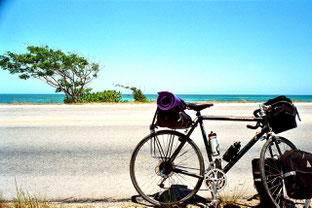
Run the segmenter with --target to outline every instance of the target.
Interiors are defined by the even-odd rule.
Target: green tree
[[[95,78],[100,70],[99,64],[95,63],[91,63],[85,58],[69,52],[66,54],[60,50],[55,50],[51,49],[47,46],[40,47],[38,46],[27,46],[27,53],[14,53],[9,51],[2,55],[0,55],[0,67],[5,70],[7,70],[12,74],[19,74],[19,78],[26,80],[30,78],[34,78],[42,80],[52,87],[56,88],[56,92],[64,92],[66,96],[64,101],[67,103],[72,102],[77,103],[79,98],[84,92],[89,83]]]
[[[143,94],[141,90],[135,87],[126,86],[118,84],[114,85],[117,87],[121,87],[123,88],[132,90],[132,93],[135,101],[138,102],[148,102],[148,100],[144,94]]]

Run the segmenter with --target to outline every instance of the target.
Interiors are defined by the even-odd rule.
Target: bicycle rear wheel
[[[291,207],[293,202],[289,197],[288,199],[286,192],[284,184],[283,173],[281,167],[280,160],[280,156],[287,150],[296,149],[296,146],[291,142],[285,138],[281,137],[273,136],[266,142],[262,148],[260,156],[260,167],[261,177],[263,184],[265,190],[267,194],[265,197],[271,205],[273,207],[278,207],[276,208],[285,207]]]
[[[146,137],[138,144],[133,153],[130,164],[130,173],[132,182],[136,190],[144,199],[153,204],[158,206],[163,205],[170,205],[183,203],[193,197],[199,189],[203,181],[204,169],[204,164],[202,155],[198,148],[193,141],[183,134],[179,132],[166,130],[151,134]],[[173,161],[170,161],[170,159],[181,143],[185,143]]]

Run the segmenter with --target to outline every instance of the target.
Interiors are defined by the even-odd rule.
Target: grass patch
[[[51,208],[56,206],[50,206],[48,202],[45,197],[39,197],[35,195],[31,195],[28,191],[26,192],[21,188],[23,187],[19,187],[17,182],[15,178],[16,195],[13,199],[12,201],[5,201],[3,198],[3,192],[0,193],[0,208]]]
[[[104,202],[102,203],[100,202],[88,204],[81,203],[55,203],[48,201],[46,197],[42,197],[30,194],[28,191],[24,191],[22,187],[17,185],[19,184],[17,182],[15,178],[16,195],[12,200],[8,201],[3,199],[3,193],[4,192],[0,191],[0,208],[147,208],[147,206],[139,205],[132,203],[128,202],[122,203],[110,203]]]
[[[220,203],[222,204],[224,208],[229,207],[227,208],[232,208],[241,207],[241,206],[237,205],[241,203],[241,199],[243,199],[246,194],[247,191],[244,185],[241,187],[235,186],[233,190],[234,191],[228,192],[230,191],[223,191],[218,194],[218,199],[220,199]]]

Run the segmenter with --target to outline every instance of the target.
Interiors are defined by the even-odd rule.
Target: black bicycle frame
[[[193,132],[199,123],[202,134],[207,154],[209,162],[213,162],[212,157],[210,151],[210,145],[208,141],[206,131],[205,132],[203,121],[206,120],[232,121],[258,122],[262,123],[265,121],[263,118],[251,117],[226,116],[201,116],[200,112],[197,112],[197,118],[194,123],[192,127],[187,133],[187,137],[191,137],[190,136]],[[268,125],[264,125],[259,133],[258,133],[240,150],[237,154],[222,170],[226,174],[246,152],[266,133],[270,131]],[[183,147],[186,141],[182,141],[181,143],[173,154],[170,160],[173,161]]]

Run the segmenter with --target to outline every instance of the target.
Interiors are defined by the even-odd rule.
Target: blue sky
[[[26,45],[47,45],[51,48],[74,52],[100,64],[102,68],[99,78],[90,85],[95,91],[113,89],[128,92],[112,85],[117,83],[139,87],[146,93],[154,94],[158,91],[167,90],[176,93],[219,94],[312,94],[312,1],[293,0],[239,1],[205,1],[201,0],[191,1],[152,0],[148,1],[114,0],[109,1],[79,0],[0,0],[0,55],[6,51],[25,52]],[[53,93],[54,89],[39,80],[23,80],[0,69],[0,93]]]

